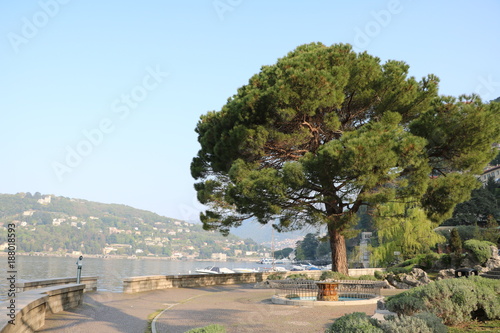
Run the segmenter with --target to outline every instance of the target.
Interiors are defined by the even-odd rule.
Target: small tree
[[[316,235],[309,232],[302,241],[298,242],[296,253],[296,259],[303,260],[312,260],[316,259],[317,251],[319,245],[319,241]]]
[[[399,251],[404,260],[409,259],[419,254],[424,254],[429,252],[436,244],[446,241],[443,236],[433,231],[435,226],[426,215],[423,209],[413,203],[396,203],[392,202],[381,206],[375,214],[374,221],[377,231],[378,240],[380,245],[374,249],[373,260],[388,264],[395,261],[394,251]]]
[[[451,232],[450,239],[450,250],[452,254],[452,264],[457,268],[459,267],[461,262],[462,256],[462,240],[457,229],[458,228],[453,228]]]

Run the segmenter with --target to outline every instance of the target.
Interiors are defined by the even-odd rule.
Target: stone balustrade
[[[75,284],[77,280],[76,277],[68,277],[64,278],[45,279],[29,281],[23,280],[19,280],[16,284],[16,293],[18,293],[35,289],[42,288],[59,285],[71,284]],[[97,281],[98,277],[92,276],[86,276],[80,278],[80,283],[85,285],[84,292],[97,291]]]
[[[55,313],[75,307],[82,304],[85,285],[81,284],[67,284],[40,288],[34,289],[16,294],[15,298],[0,303],[0,308],[7,309],[7,315],[0,318],[0,333],[11,333],[34,332],[44,326],[46,316]]]
[[[318,279],[324,271],[287,271],[285,272],[268,272],[246,273],[222,274],[204,274],[182,275],[164,275],[140,276],[127,278],[123,280],[123,293],[134,293],[161,289],[191,287],[200,287],[216,285],[254,283],[265,281],[269,275],[274,274],[282,275],[285,277],[294,274],[306,274],[309,278]],[[369,269],[349,269],[350,276],[358,276],[368,274],[373,275],[374,271],[379,269],[367,268]]]

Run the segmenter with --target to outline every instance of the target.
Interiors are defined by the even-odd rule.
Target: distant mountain
[[[16,243],[18,252],[74,254],[112,255],[163,256],[177,258],[201,259],[210,258],[215,253],[230,256],[243,256],[248,252],[257,255],[265,249],[248,237],[244,240],[233,235],[224,238],[219,233],[204,231],[201,226],[183,221],[161,216],[155,213],[120,204],[107,204],[51,195],[44,195],[37,193],[0,194],[0,250],[5,249],[7,242],[5,226],[9,223],[16,223]]]
[[[232,228],[231,233],[242,238],[250,238],[260,244],[271,244],[273,237],[272,227],[270,224],[264,225],[259,224],[261,223],[255,222],[247,221],[237,228]],[[297,231],[280,233],[275,231],[274,234],[274,238],[275,242],[283,241],[289,239],[293,239],[302,238],[308,233],[316,233],[318,230],[306,229],[301,230]]]

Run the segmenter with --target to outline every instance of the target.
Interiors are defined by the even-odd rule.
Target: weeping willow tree
[[[429,253],[430,249],[438,244],[447,241],[444,237],[433,230],[437,225],[430,220],[425,212],[419,205],[401,202],[390,202],[379,207],[375,215],[374,220],[380,245],[373,250],[373,255],[372,260],[382,263],[389,264],[395,260],[394,251],[400,252],[403,259],[408,259],[420,254]]]

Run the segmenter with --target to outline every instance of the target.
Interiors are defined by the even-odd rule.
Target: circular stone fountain
[[[373,294],[364,292],[356,293],[351,292],[345,293],[339,290],[339,283],[335,282],[314,282],[317,286],[317,292],[312,293],[312,290],[306,293],[300,292],[296,289],[292,291],[288,290],[283,293],[279,293],[273,296],[271,300],[273,304],[287,305],[310,306],[333,306],[356,305],[376,304],[382,297],[378,295],[374,292]]]

